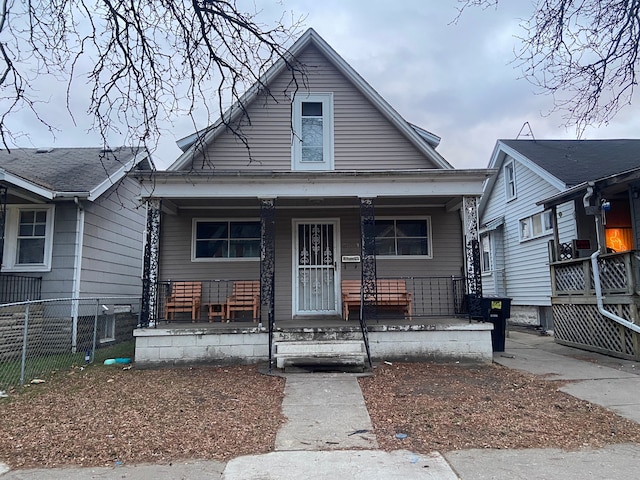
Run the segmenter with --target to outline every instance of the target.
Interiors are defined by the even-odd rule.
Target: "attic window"
[[[516,186],[515,163],[514,165],[513,159],[505,164],[503,168],[506,200],[510,200],[515,199],[517,195]]]
[[[293,123],[292,170],[333,170],[333,98],[332,93],[297,95],[293,102]]]

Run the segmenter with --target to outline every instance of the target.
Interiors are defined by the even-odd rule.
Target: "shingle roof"
[[[54,192],[88,192],[95,188],[133,159],[140,150],[127,147],[120,147],[116,149],[106,151],[99,148],[57,148],[49,149],[19,148],[0,151],[0,169],[38,185]]]
[[[515,150],[563,182],[569,187],[585,182],[591,181],[640,167],[640,139],[617,139],[615,140],[499,140],[504,144]]]

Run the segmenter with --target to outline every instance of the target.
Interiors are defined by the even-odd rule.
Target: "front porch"
[[[138,366],[151,366],[173,364],[214,363],[218,364],[255,363],[269,362],[269,326],[250,322],[176,323],[159,322],[155,327],[142,328],[135,331],[136,343],[135,359]],[[372,361],[447,360],[477,362],[492,362],[491,323],[470,322],[464,317],[427,317],[411,323],[401,318],[368,322],[367,333]],[[274,356],[277,361],[279,345],[288,342],[305,342],[310,345],[326,342],[364,342],[359,320],[345,321],[338,317],[326,317],[315,319],[276,320],[273,332]]]
[[[640,273],[639,255],[636,250],[627,252],[604,254],[597,259],[598,269],[595,273],[590,257],[551,262],[552,305],[554,321],[554,336],[557,342],[566,345],[593,351],[621,358],[636,360],[640,359]],[[611,315],[629,323],[625,325],[603,314],[598,305],[599,301],[596,288],[596,281],[600,284],[602,308]]]

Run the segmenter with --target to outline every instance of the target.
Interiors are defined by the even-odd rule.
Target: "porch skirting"
[[[204,363],[209,364],[248,364],[268,361],[268,332],[266,328],[255,326],[220,326],[216,328],[205,326],[166,326],[154,328],[141,328],[134,331],[135,341],[135,360],[137,367]],[[417,325],[369,325],[369,342],[373,361],[421,361],[428,360],[482,362],[492,362],[491,324],[456,320]],[[357,326],[301,327],[279,328],[274,332],[274,341],[285,341],[362,340],[362,334]]]

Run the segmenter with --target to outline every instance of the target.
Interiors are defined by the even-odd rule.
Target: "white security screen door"
[[[294,271],[294,311],[298,314],[337,314],[336,289],[336,227],[334,223],[318,223],[296,222],[294,231],[296,245],[294,250],[296,258]]]

